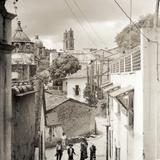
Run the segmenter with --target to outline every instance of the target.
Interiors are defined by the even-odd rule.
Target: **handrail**
[[[125,55],[120,58],[113,60],[111,64],[110,65],[110,73],[123,73],[136,71],[141,70],[141,56],[140,49],[141,48],[137,47],[133,49],[132,49],[130,53]]]

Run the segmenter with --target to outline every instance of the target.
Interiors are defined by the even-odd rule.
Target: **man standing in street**
[[[56,147],[56,155],[55,155],[57,158],[57,160],[61,160],[63,154],[63,150],[62,143],[61,141],[58,141]]]
[[[69,147],[67,151],[68,155],[68,160],[74,160],[73,157],[73,155],[76,155],[72,144],[69,144]]]

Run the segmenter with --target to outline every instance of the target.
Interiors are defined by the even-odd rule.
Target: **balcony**
[[[129,73],[141,70],[141,56],[140,49],[141,48],[137,47],[133,49],[132,49],[129,54],[127,54],[123,56],[118,59],[115,60],[111,62],[110,67],[110,72],[111,74],[124,73]]]

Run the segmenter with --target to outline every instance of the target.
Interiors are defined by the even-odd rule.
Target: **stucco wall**
[[[34,145],[35,127],[35,98],[34,94],[29,94],[29,95],[18,97],[13,96],[13,103],[12,101],[13,107],[13,120],[12,141],[12,160],[32,160],[34,155]]]
[[[66,79],[64,81],[63,79],[62,87],[62,91],[67,94],[67,87],[68,83]]]
[[[160,64],[160,49],[158,44],[158,49],[157,51],[157,46],[156,41],[160,42],[160,29],[155,28],[157,29],[145,28],[147,29],[143,29],[143,33],[149,38],[154,41],[152,41],[148,42],[142,35],[142,42],[141,40],[142,46],[143,64],[143,73],[144,71],[143,77],[143,81],[144,93],[143,97],[144,103],[144,155],[146,160],[155,160],[160,159],[160,117],[159,119],[160,111],[160,82],[158,78],[160,74],[159,68],[160,66],[157,64]]]
[[[79,78],[75,79],[68,79],[67,82],[67,98],[72,98],[82,102],[85,102],[86,101],[84,97],[83,98],[83,93],[86,86],[87,80],[87,78]],[[79,85],[80,91],[80,95],[76,96],[73,88],[75,88],[75,85]]]
[[[127,126],[128,122],[128,117],[125,112],[124,108],[121,105],[121,112],[120,117],[116,115],[118,106],[116,101],[114,99],[113,102],[113,112],[112,116],[113,120],[113,127],[114,140],[113,138],[114,146],[119,145],[121,149],[121,159],[135,160],[142,160],[143,158],[143,101],[142,94],[143,96],[142,79],[142,71],[137,71],[137,72],[121,74],[112,74],[111,77],[111,82],[113,82],[113,84],[118,84],[122,87],[121,88],[129,86],[132,86],[134,89],[134,126],[133,130],[128,130],[126,126]]]
[[[61,124],[64,131],[68,137],[73,137],[87,134],[94,130],[95,129],[95,125],[94,112],[93,110],[84,104],[79,103],[70,101],[67,101],[67,102],[59,106],[55,109],[58,115],[58,118]]]
[[[8,50],[3,44],[3,42],[1,42],[0,59],[0,159],[5,159],[10,160],[11,158],[11,120],[12,114],[11,95],[11,51]],[[14,17],[10,16],[10,18],[6,18],[7,14],[3,15],[2,10],[2,4],[1,2],[0,25],[0,40],[6,40],[5,44],[10,44],[11,40],[11,19]],[[5,22],[5,29],[4,27],[4,23],[2,22]],[[5,35],[3,35],[3,33],[5,30]]]

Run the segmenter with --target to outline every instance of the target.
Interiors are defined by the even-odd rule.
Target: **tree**
[[[88,103],[91,107],[95,107],[98,101],[97,97],[96,96],[96,89],[94,93],[92,90],[92,88],[96,88],[95,89],[97,88],[95,84],[94,84],[91,86],[92,85],[87,83],[85,88],[84,91],[84,97]]]
[[[118,47],[122,48],[124,50],[131,48],[133,48],[139,45],[140,43],[140,29],[146,27],[153,27],[154,20],[154,16],[150,14],[144,17],[140,17],[140,20],[137,22],[136,22],[130,26],[131,25],[126,26],[120,33],[119,32],[115,38],[116,44],[117,42]]]
[[[60,55],[55,59],[53,60],[52,65],[49,70],[50,70],[50,77],[52,78],[53,82],[53,84],[57,86],[61,86],[62,84],[62,79],[66,77],[67,75],[72,74],[78,71],[81,67],[77,58],[71,55],[65,54],[64,55]]]

